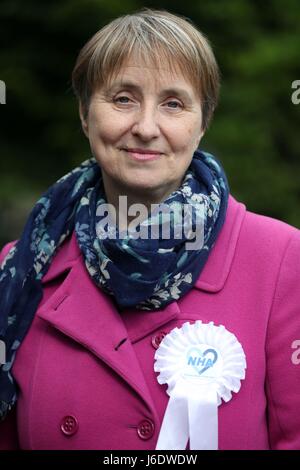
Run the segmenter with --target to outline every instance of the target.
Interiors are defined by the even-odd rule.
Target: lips
[[[134,149],[129,148],[127,149],[122,149],[127,152],[129,156],[135,160],[142,161],[146,161],[155,160],[161,157],[163,153],[153,150],[148,150],[133,148]]]
[[[131,148],[126,148],[125,150],[133,153],[148,154],[161,154],[161,152],[159,151],[147,149]]]

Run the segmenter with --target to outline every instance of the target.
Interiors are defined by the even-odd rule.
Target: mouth
[[[136,149],[130,149],[132,148],[127,149],[123,148],[122,150],[126,152],[133,160],[140,161],[150,161],[159,159],[163,154],[163,153],[156,151],[152,150]]]

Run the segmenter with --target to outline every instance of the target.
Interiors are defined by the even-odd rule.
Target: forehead
[[[163,87],[166,88],[177,86],[184,88],[193,93],[198,94],[192,82],[188,77],[181,69],[180,64],[175,61],[171,64],[170,61],[163,61],[158,58],[157,60],[150,58],[146,59],[134,56],[125,60],[119,68],[115,68],[108,77],[106,85],[111,87],[115,84],[130,81],[145,84],[149,83],[157,88]]]

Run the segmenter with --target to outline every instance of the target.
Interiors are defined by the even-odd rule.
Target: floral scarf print
[[[163,208],[159,205],[133,230],[128,229],[124,235],[108,218],[106,224],[100,207],[106,202],[100,167],[94,158],[90,158],[52,185],[37,202],[29,216],[20,238],[7,254],[0,269],[0,340],[6,349],[6,363],[0,366],[0,420],[4,418],[17,400],[17,389],[11,372],[16,352],[30,326],[43,294],[41,280],[48,270],[57,250],[74,230],[87,269],[93,282],[102,290],[112,296],[118,309],[133,308],[141,310],[160,310],[173,301],[181,298],[192,288],[203,268],[225,220],[229,193],[228,183],[224,171],[216,158],[209,153],[197,150],[194,154],[181,186],[163,202]],[[201,236],[197,243],[192,243],[198,232]],[[162,230],[163,226],[168,226],[167,237]]]

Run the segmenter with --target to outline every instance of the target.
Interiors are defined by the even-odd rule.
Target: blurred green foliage
[[[211,126],[202,142],[201,148],[216,154],[225,166],[233,196],[245,203],[250,210],[281,219],[300,228],[300,154],[299,149],[300,107],[291,103],[292,82],[300,78],[300,0],[267,0],[263,2],[256,0],[159,1],[117,0],[42,0],[0,0],[0,78],[7,86],[6,105],[0,105],[0,244],[18,237],[31,207],[42,192],[57,179],[90,155],[88,143],[81,131],[76,101],[72,93],[70,76],[77,54],[85,42],[101,27],[115,17],[135,10],[143,6],[169,10],[190,18],[206,35],[212,43],[222,74],[222,86],[220,103]]]

